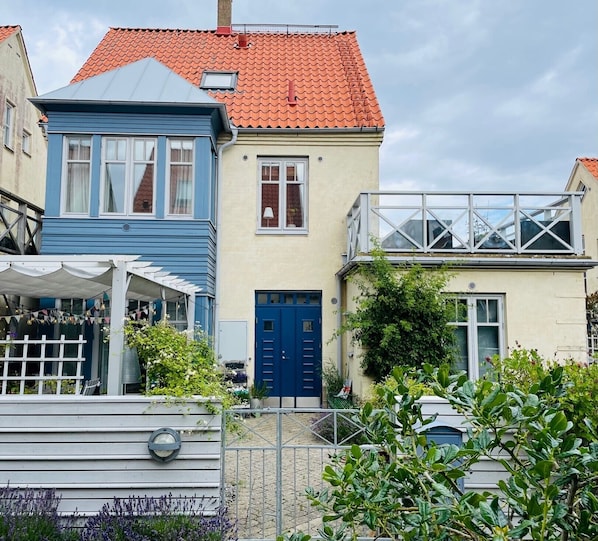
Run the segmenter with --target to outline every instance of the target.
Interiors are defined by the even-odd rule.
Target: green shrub
[[[558,402],[570,421],[574,423],[574,429],[578,435],[587,441],[591,436],[591,431],[587,426],[590,422],[594,428],[598,427],[598,409],[596,405],[598,394],[598,363],[591,364],[569,360],[560,362],[543,359],[536,350],[529,350],[517,345],[508,356],[502,359],[496,356],[490,361],[493,368],[486,373],[486,378],[497,380],[507,384],[511,384],[529,392],[534,392],[541,382],[558,366],[563,366],[563,388],[562,395],[553,399]]]
[[[455,355],[455,339],[453,328],[449,326],[450,314],[443,292],[450,275],[444,270],[427,270],[419,265],[396,267],[386,259],[384,251],[378,248],[372,250],[373,260],[360,266],[351,279],[356,280],[361,295],[356,298],[357,306],[354,312],[346,313],[344,322],[336,334],[351,333],[352,341],[361,345],[364,350],[361,364],[365,374],[380,383],[396,366],[419,368],[426,364],[438,366],[444,363],[452,363]]]
[[[406,541],[507,541],[517,539],[540,541],[592,541],[598,538],[598,498],[595,493],[598,482],[598,435],[588,426],[592,439],[581,439],[563,410],[561,401],[571,384],[564,380],[566,369],[560,366],[547,367],[545,376],[537,384],[521,386],[503,379],[470,381],[464,373],[452,374],[448,365],[436,369],[428,365],[413,375],[417,382],[425,383],[466,418],[469,436],[462,446],[437,443],[426,438],[426,428],[435,418],[424,418],[420,401],[421,389],[406,384],[406,374],[399,367],[393,370],[388,386],[376,387],[381,409],[376,409],[368,401],[356,417],[366,430],[369,446],[354,445],[344,453],[337,453],[322,474],[329,486],[321,490],[308,490],[308,501],[322,512],[323,525],[319,532],[324,540],[356,539],[366,528],[379,536]],[[504,467],[506,478],[498,482],[492,492],[465,490],[458,482],[482,461]],[[306,539],[302,533],[294,533],[286,539]],[[595,397],[589,403],[597,406]]]
[[[136,348],[145,378],[145,393],[149,395],[163,395],[175,397],[188,397],[196,395],[207,397],[216,397],[222,401],[225,409],[233,404],[233,397],[227,390],[222,371],[216,362],[215,355],[207,337],[197,330],[192,333],[178,331],[175,327],[163,320],[153,325],[128,322],[124,328],[127,345],[132,348]]]

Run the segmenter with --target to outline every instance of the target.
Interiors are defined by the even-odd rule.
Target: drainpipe
[[[222,198],[222,155],[225,150],[236,143],[238,135],[238,128],[231,124],[232,138],[218,147],[217,152],[217,179],[216,183],[217,191],[216,218],[216,265],[215,288],[214,319],[214,348],[217,360],[220,358],[219,353],[219,328],[218,330],[219,316],[220,282],[221,266],[220,262],[221,258],[221,244],[220,240],[221,234]]]

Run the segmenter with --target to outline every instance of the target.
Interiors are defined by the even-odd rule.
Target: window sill
[[[305,236],[308,234],[308,230],[306,229],[291,228],[287,229],[261,228],[256,230],[256,235],[272,235],[279,236],[283,235],[300,236]]]

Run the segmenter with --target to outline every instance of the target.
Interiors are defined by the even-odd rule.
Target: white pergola
[[[124,335],[122,331],[126,315],[127,299],[133,299],[145,301],[185,299],[188,329],[193,329],[195,312],[195,297],[200,288],[157,267],[152,266],[151,262],[140,260],[138,255],[92,255],[70,256],[66,255],[44,256],[17,256],[0,256],[0,294],[37,298],[68,298],[91,299],[100,298],[108,291],[111,299],[110,334],[107,391],[109,395],[122,395],[121,367],[124,348]]]

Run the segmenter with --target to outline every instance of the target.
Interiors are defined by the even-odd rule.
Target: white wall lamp
[[[178,432],[170,428],[160,428],[152,433],[148,441],[148,448],[151,458],[158,462],[166,463],[175,459],[179,453],[181,446],[181,438]]]

